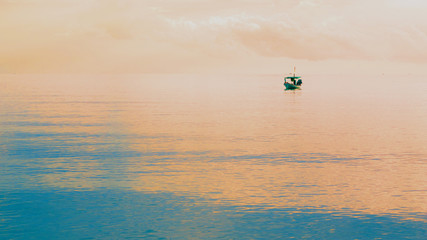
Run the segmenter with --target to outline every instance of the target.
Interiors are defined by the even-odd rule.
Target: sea
[[[302,89],[284,90],[283,75],[221,74],[52,75],[46,74],[0,74],[0,239],[303,239],[427,239],[427,77],[416,75],[358,74],[304,75]]]

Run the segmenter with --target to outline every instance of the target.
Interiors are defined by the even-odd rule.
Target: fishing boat
[[[292,76],[285,77],[284,80],[284,86],[285,86],[287,90],[299,89],[302,84],[302,80],[300,76],[296,76],[295,71],[295,66],[294,68],[294,72]]]
[[[291,90],[292,89],[299,89],[302,84],[302,82],[301,77],[295,76],[291,76],[289,77],[285,77],[285,81],[284,84],[286,88],[287,89]]]

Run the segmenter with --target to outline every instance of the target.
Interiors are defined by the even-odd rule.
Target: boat
[[[295,66],[294,68],[294,72],[292,76],[285,77],[284,80],[284,86],[285,86],[287,90],[300,89],[300,87],[302,84],[302,80],[300,76],[296,76],[295,73]]]
[[[300,87],[302,83],[301,77],[285,77],[285,81],[284,84],[287,90],[298,89],[300,89]],[[286,81],[289,80],[290,82]]]

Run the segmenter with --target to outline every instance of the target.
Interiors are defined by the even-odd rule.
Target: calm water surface
[[[83,76],[39,75],[1,75],[0,83],[0,239],[7,239],[330,239],[427,239],[427,78],[411,75],[411,85],[404,84],[401,77],[387,76],[306,76],[302,90],[284,91],[280,75],[220,75],[206,76],[184,75]]]

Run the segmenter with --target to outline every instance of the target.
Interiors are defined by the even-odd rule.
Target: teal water
[[[186,75],[67,76],[55,75],[1,75],[0,80],[0,239],[395,239],[424,239],[427,234],[427,163],[427,81],[421,76],[411,76],[411,87],[402,87],[401,77],[391,76],[305,76],[302,90],[284,91],[282,76],[270,75],[224,75],[208,76]]]

